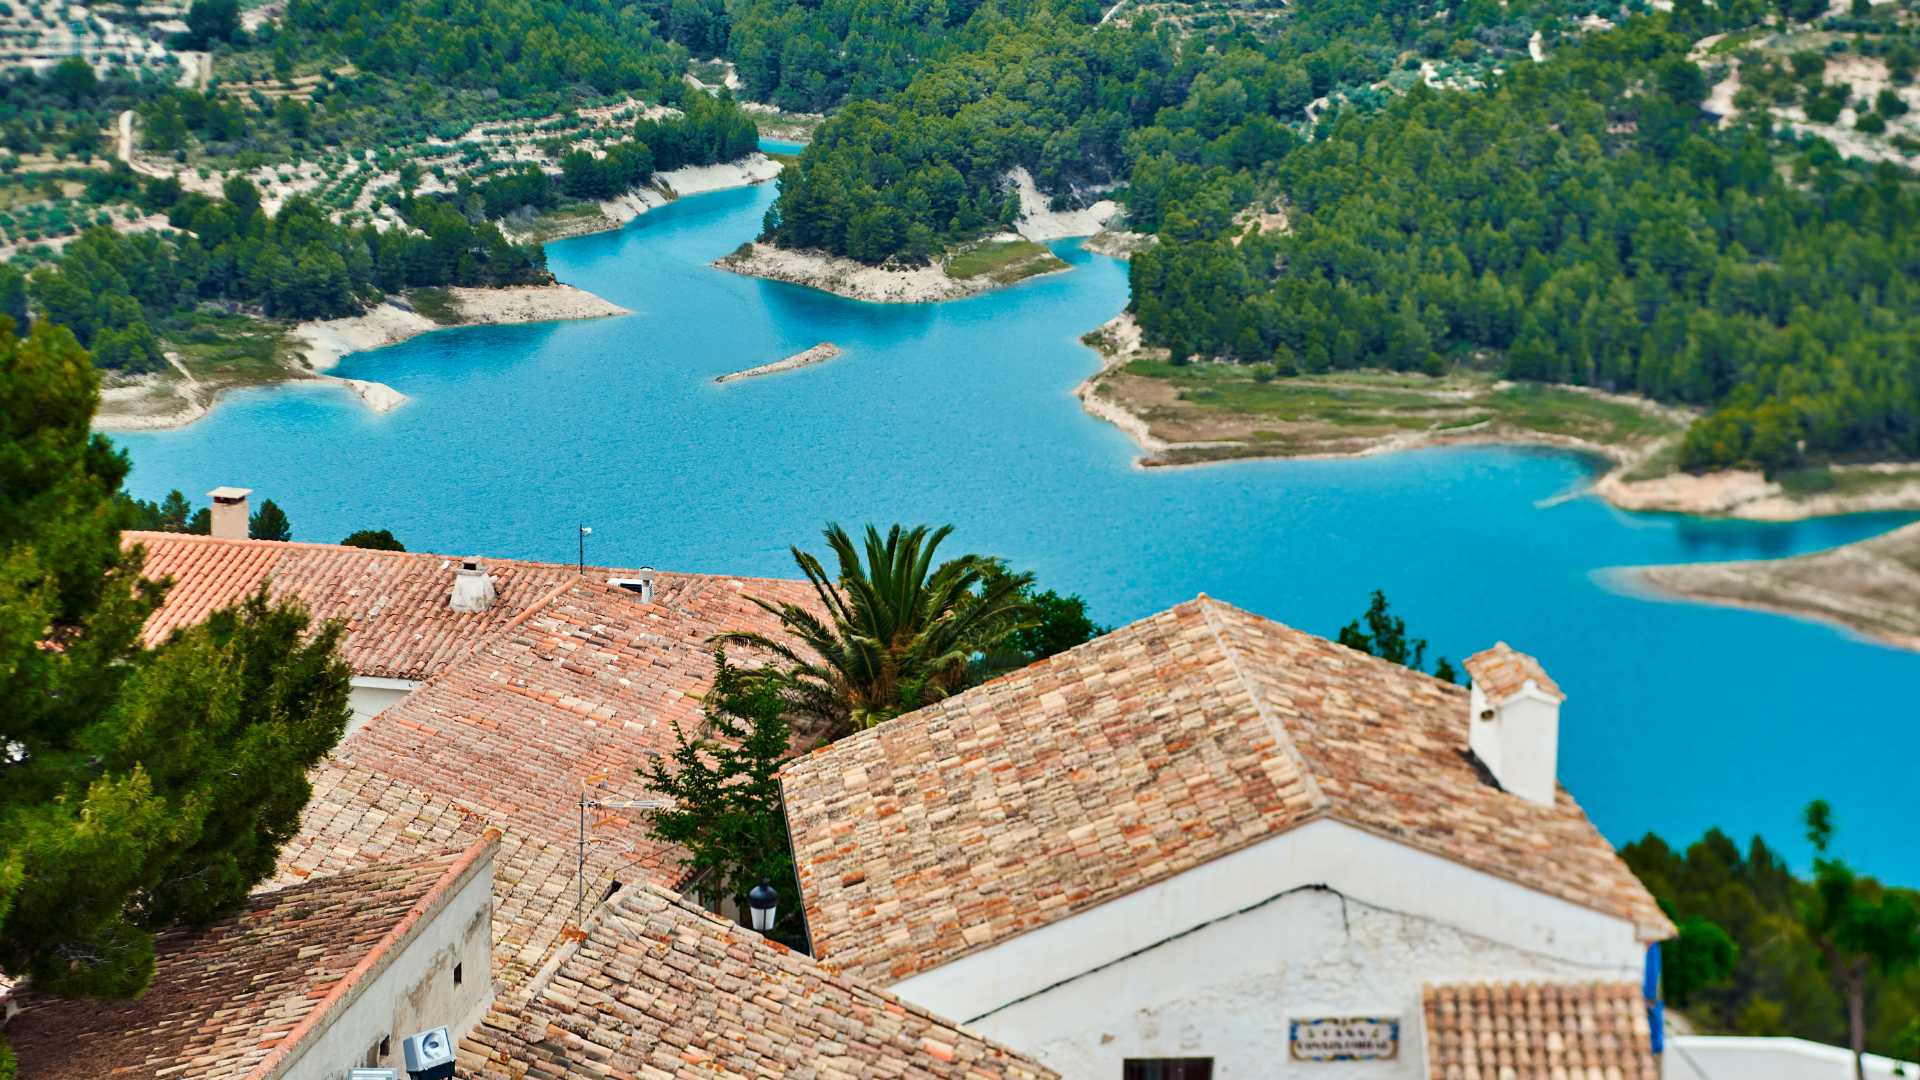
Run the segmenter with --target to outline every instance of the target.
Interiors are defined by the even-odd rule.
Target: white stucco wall
[[[1557,754],[1560,702],[1537,688],[1530,680],[1522,690],[1497,706],[1491,705],[1477,683],[1470,690],[1469,746],[1506,790],[1544,805],[1553,805],[1557,791]]]
[[[1115,1080],[1126,1057],[1213,1057],[1220,1079],[1290,1075],[1422,1077],[1421,986],[1432,981],[1638,979],[1645,955],[1630,924],[1339,823],[1321,820],[1127,896],[900,982],[891,988],[901,996],[1038,1057],[1070,1079]],[[1288,1061],[1289,1018],[1394,1015],[1402,1021],[1400,1055],[1395,1061],[1339,1064]]]
[[[1848,1049],[1792,1038],[1757,1038],[1718,1036],[1685,1036],[1669,1038],[1662,1065],[1663,1080],[1851,1080],[1855,1076],[1852,1055]],[[1920,1067],[1899,1062],[1876,1055],[1867,1055],[1864,1062],[1868,1080],[1888,1080],[1903,1076],[1909,1080],[1920,1075]]]
[[[491,923],[493,908],[493,852],[491,848],[449,900],[429,916],[385,966],[364,982],[344,1008],[307,1036],[278,1076],[287,1080],[343,1080],[349,1068],[368,1064],[404,1070],[401,1042],[406,1036],[435,1027],[448,1026],[456,1042],[480,1020],[492,1002]],[[368,1056],[384,1038],[390,1040],[389,1054],[372,1059]],[[455,965],[461,966],[461,982],[452,981]]]
[[[346,734],[350,735],[373,717],[407,696],[421,684],[416,681],[355,675],[351,680],[350,695],[351,716]]]

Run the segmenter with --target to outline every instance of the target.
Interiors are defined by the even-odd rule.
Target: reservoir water
[[[1437,450],[1344,461],[1239,463],[1184,470],[1142,471],[1122,433],[1083,414],[1069,390],[1096,366],[1077,336],[1122,310],[1127,296],[1125,264],[1057,244],[1073,270],[965,301],[921,306],[868,305],[714,270],[707,264],[755,233],[774,192],[771,185],[679,200],[624,230],[550,245],[557,276],[634,310],[632,316],[586,322],[451,330],[345,360],[338,373],[388,382],[412,400],[383,416],[336,389],[280,388],[234,394],[206,419],[179,431],[118,435],[136,462],[130,486],[141,497],[243,484],[286,508],[299,539],[333,541],[358,528],[391,528],[411,549],[572,561],[578,524],[591,525],[587,559],[603,564],[792,577],[790,543],[816,548],[823,522],[953,522],[952,549],[1002,554],[1050,587],[1085,595],[1100,621],[1126,622],[1203,592],[1328,637],[1380,588],[1433,651],[1458,659],[1501,638],[1540,657],[1565,690],[1560,777],[1615,843],[1654,829],[1681,843],[1718,824],[1741,840],[1757,830],[1804,863],[1799,808],[1817,796],[1836,804],[1840,849],[1866,870],[1920,885],[1920,846],[1912,842],[1910,777],[1920,746],[1920,656],[1865,643],[1828,627],[1764,614],[1642,599],[1609,590],[1601,572],[1628,564],[1786,556],[1884,532],[1910,516],[1874,514],[1780,526],[1625,513],[1590,498],[1555,500],[1588,480],[1590,463],[1564,453],[1495,448]],[[716,386],[714,375],[780,358],[827,340],[846,355],[800,371]]]

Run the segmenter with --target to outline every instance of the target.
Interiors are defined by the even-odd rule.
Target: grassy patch
[[[411,289],[406,295],[406,299],[418,313],[441,325],[457,325],[467,321],[466,316],[453,296],[447,289],[439,287]]]
[[[1762,27],[1755,27],[1730,33],[1708,48],[1707,55],[1725,55],[1738,51],[1770,31]]]
[[[241,385],[280,381],[299,352],[283,326],[244,315],[192,310],[172,316],[158,327],[165,346],[178,354],[182,363],[198,381],[225,385]]]
[[[948,257],[945,264],[947,273],[954,278],[966,279],[985,276],[1000,284],[1007,284],[1032,276],[1064,268],[1066,264],[1042,245],[1027,239],[994,243],[981,243],[955,252]]]
[[[1788,494],[1800,498],[1830,495],[1840,497],[1860,496],[1884,489],[1920,483],[1920,466],[1900,469],[1874,469],[1809,467],[1779,474],[1776,480]]]
[[[1642,445],[1675,434],[1679,426],[1662,415],[1624,402],[1563,388],[1522,384],[1499,387],[1491,375],[1459,371],[1440,378],[1400,372],[1364,371],[1262,380],[1257,366],[1216,363],[1180,365],[1145,359],[1128,363],[1103,384],[1106,392],[1146,419],[1157,434],[1171,442],[1234,442],[1303,453],[1352,451],[1391,437],[1425,433],[1460,433],[1485,426],[1492,432],[1529,432],[1614,446]],[[1209,457],[1230,454],[1226,448],[1207,448]]]

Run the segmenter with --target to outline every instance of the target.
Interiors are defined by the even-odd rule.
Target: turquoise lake
[[[1125,264],[1056,244],[1073,269],[982,297],[939,305],[873,306],[715,270],[706,265],[754,234],[775,190],[769,186],[682,199],[620,231],[550,245],[556,275],[633,310],[632,316],[586,322],[451,330],[345,360],[337,373],[388,382],[412,400],[382,416],[337,389],[279,388],[234,394],[203,421],[177,431],[116,436],[136,463],[130,487],[142,497],[244,484],[286,508],[299,539],[334,542],[355,528],[391,528],[411,549],[573,561],[577,524],[590,524],[589,562],[791,577],[790,543],[816,548],[823,522],[954,522],[952,549],[1002,554],[1052,588],[1084,594],[1100,621],[1119,624],[1203,592],[1328,637],[1381,589],[1434,652],[1458,659],[1501,638],[1538,656],[1565,690],[1560,777],[1616,843],[1654,829],[1678,843],[1720,824],[1742,841],[1754,831],[1804,861],[1799,809],[1816,796],[1836,804],[1840,849],[1866,870],[1920,885],[1920,846],[1910,840],[1908,786],[1920,743],[1920,656],[1865,643],[1828,627],[1765,614],[1635,598],[1609,589],[1603,571],[1632,564],[1786,556],[1855,540],[1899,525],[1912,515],[1867,515],[1777,526],[1626,513],[1590,498],[1556,499],[1589,481],[1591,463],[1565,453],[1497,448],[1434,450],[1346,461],[1250,462],[1181,470],[1141,470],[1123,433],[1084,414],[1069,391],[1097,365],[1077,337],[1123,309],[1127,296]],[[843,347],[842,359],[796,372],[716,386],[713,375],[777,359],[825,340]]]

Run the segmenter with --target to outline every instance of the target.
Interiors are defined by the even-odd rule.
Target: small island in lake
[[[780,360],[750,368],[717,376],[714,381],[720,383],[789,371],[830,360],[842,355],[842,349],[830,342],[821,342],[813,347]]]

